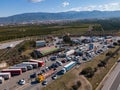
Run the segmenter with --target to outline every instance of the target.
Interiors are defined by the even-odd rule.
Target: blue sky
[[[4,17],[13,15],[17,14],[33,12],[57,12],[74,11],[90,11],[94,10],[109,11],[120,10],[120,0],[0,0],[0,17]]]

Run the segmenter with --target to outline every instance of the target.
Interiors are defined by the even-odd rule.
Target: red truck
[[[43,65],[45,64],[44,61],[35,60],[33,59],[28,60],[31,62],[37,62],[39,67],[45,66]]]
[[[20,69],[4,69],[0,72],[10,72],[11,74],[11,76],[19,75],[22,74],[22,70]]]

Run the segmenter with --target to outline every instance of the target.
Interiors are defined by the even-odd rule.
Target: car
[[[57,58],[57,56],[54,56],[50,57],[50,60],[55,61]]]
[[[61,61],[56,61],[56,65],[57,63],[60,67],[61,66],[63,65]]]
[[[61,60],[62,63],[66,63],[66,60]]]
[[[20,85],[24,85],[26,83],[24,79],[22,79],[18,81],[19,86]]]
[[[57,75],[55,75],[53,76],[52,77],[53,80],[57,79]]]
[[[47,85],[48,83],[47,79],[43,81],[42,84],[43,85]]]
[[[88,59],[84,57],[81,59],[85,61]]]

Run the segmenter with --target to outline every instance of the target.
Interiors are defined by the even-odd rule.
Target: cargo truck
[[[33,59],[28,60],[31,62],[37,62],[38,63],[38,67],[40,67],[44,66],[44,61],[35,60]]]
[[[28,65],[32,65],[34,69],[35,68],[38,68],[38,63],[36,62],[22,62],[22,64]]]
[[[0,72],[0,77],[2,77],[6,80],[11,78],[11,73],[9,72],[5,72],[7,73]]]
[[[25,64],[21,63],[14,66],[19,67],[27,67],[27,70],[32,70],[33,68],[33,66],[29,64]]]
[[[9,69],[21,69],[23,71],[21,72],[26,72],[27,71],[27,67],[25,66],[11,66],[13,67],[9,67]]]
[[[42,82],[47,78],[56,72],[54,71],[56,70],[52,69],[43,74],[38,75],[36,79],[36,80],[38,83]]]
[[[22,70],[20,69],[4,69],[0,72],[10,72],[11,74],[11,76],[19,75],[22,74]]]
[[[71,61],[71,62],[64,66],[62,70],[61,71],[62,74],[66,73],[68,71],[76,65],[76,62],[75,61]]]

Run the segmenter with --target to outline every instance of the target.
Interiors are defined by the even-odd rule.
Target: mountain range
[[[29,13],[19,14],[7,17],[1,17],[0,20],[0,24],[8,24],[13,23],[11,24],[16,23],[32,22],[47,21],[50,20],[70,20],[85,19],[101,19],[116,18],[120,18],[120,11],[98,11],[94,10],[96,11],[78,11],[80,12],[74,11],[63,12],[55,13],[45,13],[41,12],[35,13]]]

